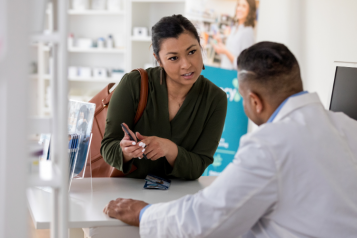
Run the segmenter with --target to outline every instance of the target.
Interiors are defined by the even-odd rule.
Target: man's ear
[[[249,95],[249,99],[251,106],[252,110],[254,110],[254,112],[258,114],[262,113],[262,112],[264,108],[263,102],[261,98],[258,94],[254,92],[250,92]]]
[[[154,52],[153,55],[158,63],[159,63],[160,66],[163,67],[159,58]]]

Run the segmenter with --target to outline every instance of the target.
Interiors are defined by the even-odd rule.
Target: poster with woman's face
[[[255,43],[255,36],[257,21],[259,0],[196,0],[194,1],[186,1],[186,15],[197,28],[201,38],[201,44],[204,50],[203,55],[205,65],[223,68],[232,70],[237,69],[237,58],[242,51]]]

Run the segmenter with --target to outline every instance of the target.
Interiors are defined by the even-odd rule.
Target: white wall
[[[288,46],[296,56],[299,62],[301,67],[304,85],[305,89],[311,92],[317,92],[325,106],[328,107],[330,95],[332,88],[334,76],[333,61],[350,61],[357,62],[357,0],[261,0],[259,22],[257,36],[257,41],[264,41],[264,40],[281,42]]]
[[[334,74],[333,61],[348,61],[357,62],[357,0],[305,0],[304,10],[306,21],[304,28],[304,49],[303,68],[306,79],[306,88],[310,91],[317,91],[325,106],[328,107],[334,79]]]
[[[260,0],[259,19],[257,33],[257,41],[275,41],[285,44],[294,54],[299,62],[302,73],[304,88],[310,92],[317,92],[324,106],[328,109],[334,78],[334,73],[333,62],[338,61],[357,62],[357,0]],[[254,130],[255,126],[250,122],[248,131]]]

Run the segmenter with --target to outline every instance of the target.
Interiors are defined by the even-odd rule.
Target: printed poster
[[[241,136],[247,133],[248,123],[248,119],[244,112],[241,96],[238,91],[237,66],[237,59],[241,52],[255,43],[258,14],[259,0],[196,0],[194,1],[186,1],[186,16],[196,27],[199,33],[203,50],[203,57],[206,70],[201,71],[204,76],[226,92],[227,96],[228,104],[226,119],[222,136],[217,150],[214,156],[214,162],[206,170],[203,175],[217,175],[224,170],[227,165],[233,160],[238,149]]]
[[[238,0],[234,1],[211,0],[196,0],[194,1],[186,1],[186,16],[196,27],[200,35],[201,40],[201,44],[204,50],[204,61],[205,65],[232,70],[237,69],[236,62],[237,58],[242,51],[255,43],[255,40],[257,21],[259,1],[255,0]]]
[[[248,118],[245,113],[243,107],[242,98],[238,91],[238,86],[237,70],[229,70],[207,66],[205,70],[202,71],[202,75],[221,88],[227,95],[227,99],[228,103],[226,119],[221,139],[218,147],[214,156],[214,162],[206,170],[202,176],[215,176],[222,172],[227,165],[233,160],[239,146],[239,141],[242,136],[247,133],[248,125]]]

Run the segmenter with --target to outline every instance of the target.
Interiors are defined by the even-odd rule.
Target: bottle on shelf
[[[69,34],[68,38],[68,42],[67,45],[68,43],[68,48],[73,48],[74,46],[74,36],[71,32],[71,34]]]
[[[107,42],[106,47],[112,49],[113,47],[113,39],[112,35],[109,35],[107,39],[107,40],[106,44]]]
[[[104,38],[100,37],[99,39],[98,37],[97,44],[97,48],[104,48],[105,42]]]

